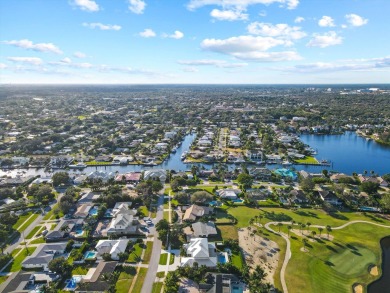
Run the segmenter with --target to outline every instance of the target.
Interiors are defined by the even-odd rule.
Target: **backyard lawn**
[[[217,225],[216,227],[218,232],[218,236],[221,236],[217,239],[221,240],[224,240],[229,239],[238,240],[238,236],[237,227],[231,224],[227,225],[223,224],[225,225]]]
[[[298,163],[309,164],[317,164],[319,163],[317,159],[311,156],[308,156],[303,159],[298,159],[294,161]]]

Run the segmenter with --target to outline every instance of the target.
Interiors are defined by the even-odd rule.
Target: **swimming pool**
[[[84,230],[81,228],[77,228],[73,231],[75,232],[75,236],[80,237],[84,234]]]
[[[243,293],[243,288],[240,286],[233,286],[232,289],[232,291],[230,292],[235,293]]]
[[[237,199],[233,199],[232,202],[237,203],[242,203],[245,201],[239,198]]]
[[[77,286],[77,282],[78,284],[81,280],[82,279],[81,276],[73,276],[71,279],[66,281],[66,287],[64,289],[68,291],[74,291],[74,290]]]
[[[279,175],[283,177],[289,177],[293,179],[293,180],[297,179],[297,175],[294,171],[284,168],[279,168],[281,169],[276,169],[274,172]]]
[[[378,212],[380,211],[379,208],[371,207],[363,206],[359,208],[359,210],[364,211]]]
[[[98,213],[98,208],[99,207],[95,206],[94,207],[90,209],[89,214],[90,215],[96,216]]]
[[[208,203],[210,204],[208,205],[213,206],[220,206],[222,203],[219,201],[212,201]]]
[[[84,259],[95,259],[97,255],[97,252],[93,251],[87,251],[84,256]]]
[[[224,264],[227,262],[226,259],[225,255],[221,254],[218,254],[218,262]]]

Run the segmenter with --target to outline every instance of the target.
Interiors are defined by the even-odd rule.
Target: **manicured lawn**
[[[236,240],[238,239],[238,236],[237,227],[233,225],[217,225],[217,231],[220,232],[221,238],[221,240],[231,239]]]
[[[163,278],[165,276],[165,272],[157,272],[156,276],[159,278]]]
[[[32,214],[32,216],[23,224],[18,228],[18,231],[22,232],[23,231],[30,226],[35,219],[40,215],[38,214]]]
[[[28,252],[25,247],[14,259],[12,263],[3,271],[8,272],[15,272],[21,270],[21,266],[24,259],[28,256],[32,254],[36,249],[36,247],[28,247]],[[15,256],[17,252],[14,254],[14,252],[11,254]]]
[[[390,229],[383,228],[363,223],[357,223],[340,230],[335,230],[330,233],[335,238],[330,242],[323,232],[322,239],[318,239],[308,242],[308,252],[300,251],[303,246],[301,237],[293,234],[290,235],[292,256],[286,270],[286,280],[289,291],[294,292],[336,292],[352,292],[352,285],[356,282],[364,284],[368,284],[376,278],[371,276],[368,271],[368,267],[372,264],[380,266],[381,256],[381,251],[379,242],[382,237],[389,235]],[[286,226],[282,226],[282,231],[287,232]],[[318,230],[313,228],[310,230]]]
[[[19,227],[22,226],[25,221],[30,217],[32,213],[30,212],[24,215],[21,215],[18,220],[13,226],[13,229],[18,230],[19,230]]]
[[[41,226],[38,226],[34,227],[32,231],[26,236],[26,239],[30,239],[34,237],[33,236],[43,227]]]
[[[141,292],[142,287],[144,282],[145,277],[148,269],[146,268],[140,268],[136,282],[134,287],[133,288],[132,292],[137,293]]]
[[[30,244],[39,244],[47,242],[42,238],[44,237],[40,237],[38,238],[37,238],[31,241]]]
[[[139,243],[138,243],[134,245],[134,250],[129,256],[127,261],[130,262],[137,262],[137,258],[140,257],[141,257],[142,252],[143,248],[141,247]]]
[[[89,269],[88,267],[82,266],[77,266],[73,267],[72,271],[72,275],[86,275]]]
[[[294,161],[298,163],[311,164],[318,164],[318,163],[317,159],[311,156],[308,156],[303,159],[298,159]]]
[[[170,264],[171,266],[174,262],[175,257],[174,254],[170,254],[169,266]]]
[[[153,242],[149,241],[147,242],[146,243],[146,248],[144,256],[143,261],[142,263],[147,264],[151,261],[150,260],[152,252],[153,246]]]
[[[84,162],[86,165],[91,166],[98,165],[96,166],[103,165],[110,165],[113,163],[109,162],[100,162],[94,161],[90,161],[88,162]]]
[[[168,253],[164,253],[160,255],[159,265],[160,264],[161,265],[166,265],[167,263]]]
[[[163,214],[163,219],[167,220],[168,222],[169,220],[169,211],[164,211]]]
[[[154,283],[153,284],[152,293],[160,293],[163,286],[163,283],[161,282],[156,282]]]
[[[6,281],[8,277],[6,276],[0,276],[0,284]]]
[[[149,216],[149,212],[146,206],[142,206],[138,209],[146,216],[144,217],[148,217]]]
[[[244,261],[243,263],[243,258],[241,254],[241,253],[237,254],[232,254],[231,257],[231,261],[233,265],[240,269],[242,269],[243,265]]]
[[[136,274],[136,268],[130,267],[126,267],[123,272],[120,273],[118,280],[116,284],[116,292],[119,293],[128,293],[134,278]]]
[[[58,209],[58,204],[55,204],[51,210],[43,217],[43,220],[47,220],[51,219],[54,215],[53,210]],[[60,216],[58,217],[63,217],[64,215],[62,211],[59,211],[58,215]]]

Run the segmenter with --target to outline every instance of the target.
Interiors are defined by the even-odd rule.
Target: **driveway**
[[[148,293],[152,292],[153,282],[154,284],[155,280],[159,263],[160,255],[161,254],[162,242],[158,239],[158,235],[157,230],[154,234],[153,248],[151,257],[149,265],[149,268],[145,277],[144,283],[142,288],[141,293]],[[164,197],[165,196],[161,195],[158,200],[158,203],[156,216],[155,223],[158,223],[162,218],[163,220],[163,207]]]

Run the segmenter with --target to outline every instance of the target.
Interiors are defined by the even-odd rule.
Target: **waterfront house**
[[[165,182],[167,178],[167,172],[163,169],[152,169],[154,170],[149,170],[145,171],[144,175],[144,179],[147,180],[151,179],[152,180],[160,181],[161,183],[165,183]]]
[[[227,199],[232,200],[237,199],[237,196],[240,192],[240,190],[236,189],[219,189],[221,190],[217,190],[216,192],[219,197],[223,199]]]
[[[334,205],[339,206],[343,204],[342,200],[337,197],[334,193],[328,190],[319,190],[321,191],[317,191],[317,193],[320,199],[330,204]]]
[[[192,267],[195,262],[200,266],[204,265],[208,267],[216,267],[218,262],[215,243],[209,243],[207,238],[192,238],[188,244],[184,244],[183,247],[186,253],[186,257],[181,257],[181,266],[188,266]]]

